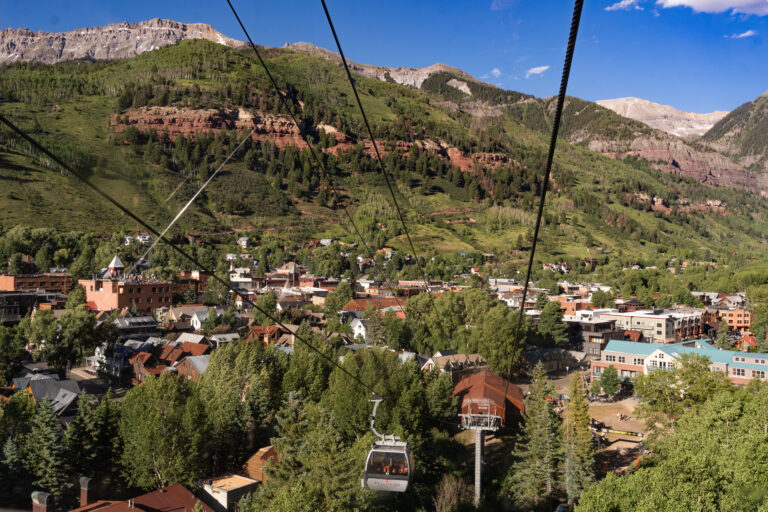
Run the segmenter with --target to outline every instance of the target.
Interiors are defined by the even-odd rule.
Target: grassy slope
[[[738,193],[685,182],[653,170],[626,165],[561,141],[554,173],[556,183],[564,171],[576,177],[569,189],[553,191],[547,211],[566,211],[567,224],[545,228],[542,258],[595,254],[584,243],[588,233],[604,249],[648,256],[672,244],[689,249],[760,251],[759,238],[768,235],[765,228],[768,211],[762,201],[753,208],[752,217],[694,214],[689,217],[706,224],[706,235],[665,219],[662,215],[628,208],[618,202],[619,187],[634,191],[640,182],[646,192],[667,197],[672,193],[722,199],[732,206],[739,203]],[[203,90],[214,88],[224,80],[246,80],[266,88],[262,72],[246,54],[204,42],[190,41],[124,61],[97,66],[91,71],[104,85],[100,93],[59,100],[56,109],[24,102],[0,103],[0,109],[29,129],[36,126],[43,138],[67,140],[86,149],[98,159],[92,174],[96,183],[157,226],[167,222],[184,201],[193,194],[194,186],[187,184],[166,204],[165,199],[181,180],[173,173],[148,166],[129,148],[112,144],[107,124],[121,81],[160,72],[187,86],[198,84]],[[435,250],[446,252],[480,250],[522,256],[512,248],[516,240],[532,226],[532,211],[467,202],[465,193],[447,182],[435,181],[444,191],[425,196],[403,189],[402,203],[407,206],[414,241],[419,251]],[[110,207],[67,177],[44,169],[28,157],[0,147],[0,177],[4,184],[0,192],[0,217],[4,228],[17,224],[40,225],[108,232],[122,225],[123,221]],[[368,113],[376,126],[385,126],[403,115],[427,119],[444,131],[471,138],[480,131],[467,116],[434,105],[444,99],[440,94],[359,77],[360,90]],[[338,66],[306,54],[272,50],[269,61],[276,75],[309,97],[324,99],[336,116],[345,120],[353,133],[361,128],[349,86]],[[179,231],[248,227],[275,232],[294,230],[301,236],[344,236],[345,232],[333,212],[312,203],[297,203],[297,209],[306,213],[284,217],[252,216],[245,218],[225,217],[196,204],[179,225]],[[548,136],[535,128],[546,130],[548,100],[530,100],[508,109],[503,117],[494,121],[490,129],[502,131],[501,142],[509,151],[523,149],[543,151]],[[567,134],[588,131],[622,137],[638,128],[581,100],[571,99],[565,122]],[[657,229],[660,241],[655,244],[605,223],[603,217],[572,208],[573,197],[581,191],[592,194],[596,202],[633,220],[646,231]],[[369,211],[388,197],[380,178],[349,176],[343,184],[359,212]],[[219,72],[194,72],[196,61],[219,58],[223,63]],[[448,224],[444,220],[471,217],[477,222]],[[394,247],[406,248],[403,235],[389,240]],[[238,164],[230,169],[234,176],[245,171]]]

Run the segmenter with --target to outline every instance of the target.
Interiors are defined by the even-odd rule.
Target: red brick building
[[[84,288],[86,295],[86,302],[90,310],[105,311],[111,311],[117,309],[130,308],[135,304],[140,313],[151,315],[155,308],[170,307],[172,303],[172,288],[171,283],[162,281],[130,278],[126,279],[123,275],[124,266],[116,255],[110,264],[106,274],[102,277],[89,280],[80,280],[79,284]]]
[[[39,273],[37,274],[28,274],[0,275],[0,291],[10,291],[33,290],[39,289],[62,294],[68,294],[72,288],[74,282],[69,273]]]

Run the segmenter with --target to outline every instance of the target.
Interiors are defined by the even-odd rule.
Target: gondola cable
[[[514,367],[514,354],[518,349],[523,336],[521,332],[525,307],[525,302],[529,286],[535,254],[551,172],[557,140],[558,133],[566,96],[566,92],[573,58],[583,4],[583,0],[575,0],[564,64],[554,117],[540,200],[536,218],[531,249],[526,273],[517,324],[513,340],[511,353],[513,357],[510,366],[508,377],[512,374]],[[504,392],[506,397],[509,381],[507,377]]]
[[[380,152],[359,95],[346,58],[344,54],[334,25],[328,9],[325,0],[321,0],[322,5],[330,28],[332,32],[333,36],[349,82],[351,86],[365,126],[372,144],[379,167],[383,175],[405,234],[413,256],[422,273],[426,288],[429,289],[429,278],[412,241],[405,217],[397,200],[391,178],[383,163]],[[446,334],[439,314],[435,305],[434,300],[430,302],[444,340],[451,340]]]
[[[281,105],[288,113],[292,121],[297,128],[302,139],[307,146],[315,163],[327,179],[332,191],[336,196],[341,197],[333,183],[333,176],[327,171],[327,167],[319,157],[294,113],[292,108],[287,103],[285,96],[263,58],[257,47],[253,42],[239,15],[230,0],[226,0],[251,47],[256,55],[259,62],[276,92]],[[384,270],[377,262],[372,250],[359,229],[347,208],[342,203],[341,207],[362,243],[369,257],[377,268],[377,270],[382,277],[386,286],[394,298],[400,310],[407,316],[406,310],[392,286]],[[419,353],[409,342],[409,347],[415,354]],[[417,264],[419,264],[418,258],[414,254]]]

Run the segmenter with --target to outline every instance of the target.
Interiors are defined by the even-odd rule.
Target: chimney
[[[84,476],[79,478],[80,488],[80,507],[84,507],[84,506],[88,505],[88,498],[89,500],[88,494],[89,486],[91,479]]]
[[[50,511],[48,506],[52,503],[52,498],[50,494],[46,492],[40,491],[34,491],[31,496],[32,498],[32,506],[33,504],[32,512],[52,512],[52,506]]]

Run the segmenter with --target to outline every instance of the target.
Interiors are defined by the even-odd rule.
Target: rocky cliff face
[[[629,155],[646,159],[654,167],[665,172],[693,179],[709,185],[734,188],[742,188],[768,196],[761,188],[754,176],[737,163],[716,152],[696,149],[678,138],[655,131],[648,135],[640,136],[630,141],[622,142],[600,139],[590,141],[587,146],[591,150],[600,152],[610,157],[622,159]]]
[[[380,66],[364,64],[348,61],[352,70],[366,77],[420,88],[422,84],[430,75],[440,72],[449,72],[478,83],[478,80],[467,73],[457,68],[438,63],[423,68],[393,67]],[[308,53],[341,63],[338,53],[304,42],[286,43],[284,48]],[[461,83],[457,81],[460,89]]]
[[[149,51],[177,43],[185,39],[205,39],[232,47],[242,44],[221,34],[206,24],[186,24],[160,18],[137,23],[117,23],[99,27],[84,28],[62,33],[33,32],[27,29],[6,29],[0,31],[0,63],[9,63],[25,61],[45,62],[50,64],[65,60],[88,58],[99,60],[128,58]]]
[[[110,120],[111,129],[120,133],[128,126],[132,126],[142,131],[154,131],[158,133],[166,133],[172,141],[177,135],[192,136],[199,133],[214,132],[221,130],[247,130],[254,129],[253,140],[269,140],[281,148],[291,145],[301,148],[306,147],[295,124],[286,116],[255,112],[244,110],[194,109],[155,106],[138,109],[131,109],[121,114],[113,114]],[[466,153],[440,140],[418,140],[413,142],[398,141],[395,147],[407,153],[414,144],[441,157],[465,172],[472,172],[477,163],[494,170],[498,165],[509,165],[520,169],[521,164],[500,153],[477,152],[473,153]],[[337,143],[324,151],[334,154],[342,153],[353,149],[355,142],[345,134],[331,126],[322,123],[315,128],[334,135]],[[364,145],[369,156],[374,157],[374,151],[369,141],[364,141]],[[386,154],[387,141],[377,141],[382,154]]]
[[[768,90],[761,96],[750,102],[745,103],[726,116],[708,131],[699,141],[703,146],[730,156],[740,164],[753,170],[757,175],[762,186],[768,189]]]
[[[597,104],[609,109],[622,116],[645,123],[651,127],[685,139],[694,139],[703,135],[728,113],[727,111],[717,111],[709,113],[691,113],[678,110],[672,107],[633,97],[606,100],[597,100]]]

